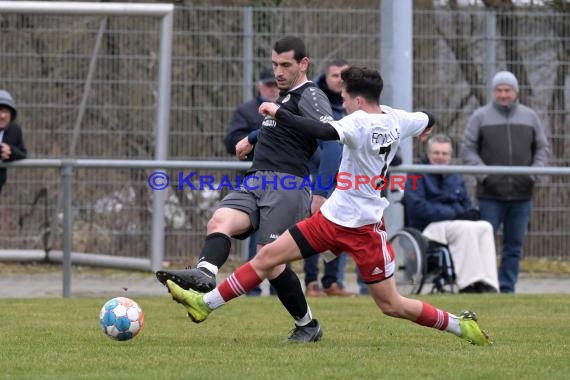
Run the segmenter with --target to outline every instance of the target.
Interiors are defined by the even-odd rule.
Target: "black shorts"
[[[230,208],[242,211],[249,215],[252,228],[246,233],[232,237],[239,239],[245,239],[254,231],[258,231],[256,237],[258,244],[267,244],[275,240],[291,226],[308,216],[310,208],[310,199],[311,193],[310,188],[302,185],[304,179],[288,174],[270,171],[259,171],[245,178],[247,187],[231,192],[219,203],[218,208]]]

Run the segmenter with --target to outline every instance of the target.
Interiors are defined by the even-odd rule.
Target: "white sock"
[[[218,308],[222,306],[226,303],[222,297],[218,289],[217,288],[205,294],[204,293],[203,299],[206,304],[213,310]]]
[[[311,310],[309,306],[307,312],[303,318],[294,321],[297,326],[304,326],[311,322],[313,320]]]
[[[210,263],[205,261],[202,261],[197,264],[197,268],[205,268],[215,276],[216,276],[219,270],[219,268],[213,264]]]
[[[450,313],[449,313],[448,324],[445,330],[446,331],[450,332],[458,336],[462,335],[461,334],[460,323],[460,319],[456,316]]]

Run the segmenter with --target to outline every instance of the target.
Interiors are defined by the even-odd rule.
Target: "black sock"
[[[226,235],[222,233],[217,232],[211,234],[207,236],[199,258],[198,262],[206,261],[220,268],[228,259],[231,247],[231,242],[230,238]]]
[[[298,277],[294,271],[288,266],[287,266],[285,270],[276,278],[270,281],[270,283],[275,289],[277,291],[277,295],[283,305],[294,319],[298,320],[304,317],[308,311],[308,305],[303,293],[302,287]]]
[[[311,322],[309,322],[306,326],[310,327],[314,327],[317,326],[317,320],[313,319],[312,318]]]

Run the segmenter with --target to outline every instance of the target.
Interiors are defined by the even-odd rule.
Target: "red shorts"
[[[343,252],[348,253],[354,260],[360,271],[361,277],[365,283],[376,283],[393,276],[395,267],[394,258],[394,252],[387,247],[387,235],[384,225],[383,220],[376,224],[371,224],[356,228],[343,227],[328,220],[319,211],[313,216],[298,223],[290,231],[299,246],[304,257],[309,256],[314,253],[320,253],[330,250],[337,256]],[[295,229],[303,236],[299,237]],[[301,240],[306,240],[307,245]]]

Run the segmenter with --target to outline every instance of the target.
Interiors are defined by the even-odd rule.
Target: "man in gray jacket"
[[[509,71],[499,71],[493,78],[494,101],[476,110],[469,121],[462,140],[462,158],[467,165],[541,166],[546,166],[549,155],[549,145],[539,118],[533,110],[519,103],[517,99],[519,90],[517,78]],[[503,245],[501,255],[501,262],[498,272],[500,291],[504,293],[513,293],[517,282],[524,239],[527,230],[532,208],[532,195],[535,182],[535,177],[528,175],[478,175],[477,186],[477,196],[482,219],[489,221],[496,232],[503,223]]]

